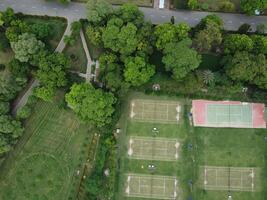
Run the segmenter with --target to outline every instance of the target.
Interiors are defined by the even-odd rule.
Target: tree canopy
[[[25,34],[20,35],[17,42],[11,42],[11,46],[15,54],[15,58],[22,62],[29,62],[33,57],[33,55],[37,54],[40,50],[44,48],[45,44],[40,41],[36,39],[35,35],[27,33],[23,33]]]
[[[245,51],[241,52],[237,52],[232,56],[228,56],[226,59],[227,61],[225,66],[227,75],[233,79],[234,80],[236,80],[251,83],[249,84],[254,84],[260,87],[260,88],[267,89],[267,61],[265,55],[261,54],[255,55]]]
[[[237,51],[251,51],[253,48],[253,41],[248,35],[242,34],[231,34],[225,38],[224,45],[224,52],[227,53],[235,53]]]
[[[165,65],[165,67],[167,71],[171,71],[173,74],[173,78],[177,80],[181,80],[183,78],[191,71],[197,68],[199,65],[201,61],[201,57],[195,50],[190,48],[192,42],[190,39],[186,39],[176,43],[170,43],[165,47],[164,52],[163,50],[164,55],[162,60]]]
[[[156,42],[156,47],[159,49],[164,49],[165,46],[169,43],[174,43],[179,41],[188,37],[188,32],[190,31],[190,27],[187,24],[183,23],[176,25],[174,25],[170,23],[166,23],[164,24],[160,24],[156,26],[155,31],[154,33],[157,39]]]
[[[113,11],[111,4],[104,0],[88,0],[86,5],[87,11],[87,17],[88,21],[96,24],[100,24],[101,22],[105,22],[105,20],[107,20],[109,16]]]
[[[134,86],[139,86],[145,83],[154,75],[155,71],[155,66],[152,65],[147,63],[145,59],[142,57],[136,56],[138,57],[128,57],[125,61],[125,65],[124,74],[125,80]]]
[[[75,113],[79,116],[81,120],[94,123],[96,126],[101,127],[111,122],[112,118],[111,118],[114,111],[113,105],[116,103],[116,99],[112,93],[108,93],[104,92],[100,89],[96,89],[89,83],[76,84],[76,83],[71,87],[71,91],[66,95],[66,102],[68,103],[69,107],[73,109]]]
[[[246,13],[250,15],[252,15],[256,12],[254,11],[257,10],[261,11],[265,9],[266,7],[267,9],[267,1],[265,0],[240,0],[240,2],[241,10]]]

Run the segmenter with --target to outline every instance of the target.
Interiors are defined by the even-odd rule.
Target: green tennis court
[[[163,199],[174,199],[178,200],[179,199],[178,184],[176,177],[166,176],[149,175],[135,174],[127,174],[127,182],[125,191],[125,195],[128,197],[144,198]]]
[[[252,105],[250,104],[228,105],[224,104],[208,104],[207,107],[207,123],[211,125],[224,126],[234,126],[239,125],[240,127],[245,126],[253,126],[252,119]]]
[[[237,191],[242,191],[253,192],[257,191],[259,184],[258,175],[259,173],[257,168],[235,167],[229,167],[207,166],[203,166],[205,167],[201,167],[200,175],[202,184],[204,189],[206,190]]]

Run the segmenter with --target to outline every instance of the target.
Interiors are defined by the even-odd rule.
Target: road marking
[[[75,9],[75,12],[79,12],[79,10],[77,9]]]
[[[244,22],[240,21],[240,24],[244,24]]]
[[[188,18],[186,17],[182,18],[185,20],[188,20]]]
[[[199,21],[199,18],[194,18],[195,21]]]
[[[34,6],[31,7],[34,9],[36,9],[36,7]]]
[[[149,16],[154,17],[154,15],[152,14]]]
[[[251,22],[252,25],[255,25],[255,22]]]
[[[160,17],[164,18],[167,17],[163,15]]]
[[[53,8],[54,10],[58,10],[58,8]]]
[[[230,20],[227,22],[232,24],[233,22]]]

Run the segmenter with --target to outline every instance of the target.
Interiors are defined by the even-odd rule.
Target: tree
[[[26,77],[30,70],[30,67],[28,63],[21,62],[15,58],[11,60],[8,64],[8,68],[11,73],[16,77]]]
[[[103,0],[88,0],[86,5],[87,11],[87,17],[88,21],[93,23],[96,24],[105,24],[105,22],[108,18],[113,12],[112,6],[107,1]]]
[[[0,51],[6,51],[7,50],[9,46],[9,42],[4,33],[0,32]]]
[[[31,33],[35,34],[35,36],[39,39],[44,39],[50,36],[51,34],[51,28],[49,24],[47,23],[36,23],[30,26],[31,28]]]
[[[267,1],[265,0],[240,0],[240,2],[241,10],[246,13],[250,15],[252,15],[256,12],[254,11],[257,10],[261,11],[265,9],[266,7],[267,9]]]
[[[191,71],[197,68],[199,65],[201,61],[201,57],[195,50],[190,48],[192,41],[189,39],[185,39],[180,42],[176,43],[170,43],[165,47],[164,52],[163,50],[164,55],[162,60],[165,65],[166,70],[168,71],[172,71],[173,75],[173,78],[177,80],[181,80],[183,78]]]
[[[205,28],[208,22],[211,21],[215,23],[221,28],[223,27],[223,23],[222,19],[218,16],[214,14],[210,14],[212,15],[207,15],[206,17],[202,18],[200,22],[197,26],[196,28],[201,30]]]
[[[38,53],[40,50],[44,48],[44,44],[40,41],[36,39],[35,35],[27,33],[23,33],[25,34],[20,35],[17,42],[11,42],[11,46],[15,54],[15,58],[22,62],[26,62],[30,61],[33,57],[33,55]]]
[[[125,60],[125,65],[124,74],[125,80],[134,86],[139,86],[149,81],[150,78],[154,75],[155,71],[155,66],[153,65],[148,64],[144,58],[138,56],[136,57],[130,57]]]
[[[253,48],[253,41],[249,36],[242,34],[231,34],[225,38],[224,45],[224,52],[228,54],[231,53],[235,53],[237,51],[251,51]]]
[[[31,113],[31,108],[27,105],[24,106],[18,109],[16,116],[18,119],[25,119],[29,117]]]
[[[11,21],[16,20],[16,17],[13,9],[11,8],[7,8],[6,11],[2,12],[2,17],[0,18],[4,21],[4,25],[6,26],[10,26],[11,22]]]
[[[159,49],[164,49],[165,45],[166,45],[169,43],[174,43],[179,41],[188,37],[188,32],[190,31],[190,27],[187,24],[183,23],[176,25],[175,25],[168,23],[163,23],[165,24],[160,24],[156,26],[155,31],[154,33],[157,39],[156,42],[156,47]]]
[[[70,67],[70,63],[68,59],[64,54],[55,52],[50,54],[45,57],[40,58],[39,65],[39,67],[37,71],[36,76],[41,83],[41,84],[47,88],[53,88],[65,86],[67,83],[66,74],[66,70]]]
[[[137,28],[134,24],[129,22],[124,26],[122,26],[122,21],[119,19],[114,19],[109,21],[105,30],[103,31],[102,38],[104,45],[105,48],[109,48],[113,50],[114,52],[118,52],[125,55],[129,55],[135,51],[136,51],[139,41],[139,39],[137,35]]]
[[[212,84],[215,80],[215,78],[214,73],[210,70],[202,70],[204,71],[200,71],[200,76],[204,84],[208,85]]]
[[[143,12],[140,11],[137,5],[128,3],[125,3],[116,10],[115,15],[116,15],[121,19],[122,19],[125,24],[129,22],[133,23],[134,25],[138,27],[142,25],[144,21],[144,16]]]
[[[198,6],[198,1],[196,0],[188,0],[187,4],[188,8],[192,9],[190,10],[195,10]]]
[[[241,52],[236,52],[233,56],[229,56],[226,58],[226,62],[225,66],[226,68],[226,72],[229,77],[234,80],[246,82],[257,85],[258,86],[263,89],[267,89],[267,62],[266,57],[262,54],[254,55],[249,53],[245,51]]]
[[[96,126],[101,127],[111,122],[114,111],[113,105],[116,103],[116,99],[112,93],[105,93],[100,89],[96,89],[89,83],[76,84],[76,83],[71,87],[71,91],[66,95],[66,102],[68,103],[69,107],[73,109],[76,114],[84,121],[93,122]]]
[[[17,138],[22,135],[22,134],[24,130],[20,122],[16,120],[13,120],[10,116],[6,115],[0,115],[0,136],[3,135],[7,139],[13,140]]]
[[[39,98],[45,101],[52,102],[53,98],[55,95],[55,89],[51,87],[47,87],[43,86],[44,87],[37,87],[34,91],[34,95]]]
[[[229,1],[229,0],[225,0],[221,2],[220,1],[219,8],[220,10],[226,12],[234,12],[235,10],[235,4]]]
[[[102,40],[102,34],[103,28],[101,28],[94,26],[89,25],[86,29],[86,33],[88,37],[89,39],[90,37],[90,43],[91,41],[93,45],[98,46],[101,44]]]
[[[254,45],[253,52],[257,54],[267,54],[267,38],[266,36],[258,35],[252,35],[251,38],[253,41]]]
[[[203,52],[208,51],[215,46],[217,46],[221,44],[222,40],[222,35],[221,30],[217,23],[213,22],[215,21],[208,20],[204,29],[197,33],[194,39],[194,46],[198,51]]]
[[[3,115],[8,113],[10,108],[8,107],[10,106],[8,102],[0,101],[0,115]]]

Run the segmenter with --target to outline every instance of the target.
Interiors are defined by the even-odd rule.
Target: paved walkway
[[[86,78],[86,82],[90,82],[91,78],[91,68],[94,63],[91,58],[88,48],[86,40],[84,34],[83,30],[81,28],[80,32],[80,36],[82,41],[84,52],[85,50],[87,61],[87,68],[85,76]]]
[[[67,5],[63,5],[55,2],[42,0],[0,0],[0,10],[4,10],[8,7],[12,7],[16,12],[21,12],[26,14],[37,15],[44,15],[64,17],[68,19],[73,21],[78,20],[82,18],[86,18],[86,11],[85,4],[79,3],[70,3]],[[146,20],[150,20],[154,24],[169,22],[171,17],[174,16],[176,23],[185,22],[191,26],[195,26],[202,18],[211,13],[208,12],[190,11],[181,10],[175,11],[162,9],[146,8],[140,8],[144,13]],[[223,19],[224,23],[224,28],[227,30],[236,30],[244,23],[251,24],[254,30],[258,24],[267,23],[267,16],[248,16],[240,14],[222,13],[215,13]]]

